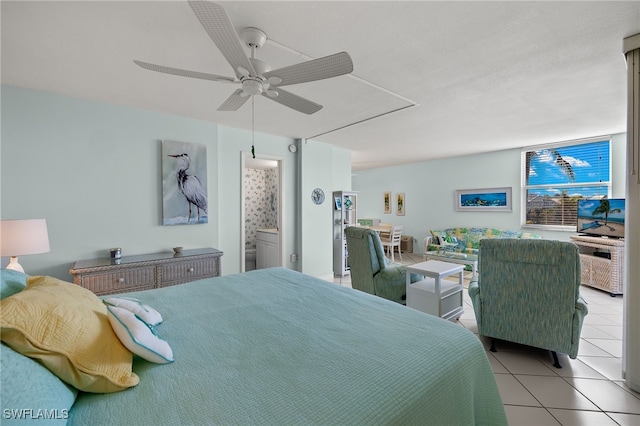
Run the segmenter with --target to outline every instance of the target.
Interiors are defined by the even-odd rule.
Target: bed
[[[136,356],[132,356],[132,370],[139,379],[138,384],[121,391],[106,393],[81,392],[65,384],[66,391],[54,391],[47,406],[32,406],[31,410],[47,409],[38,424],[98,425],[141,424],[417,424],[494,425],[507,424],[502,402],[483,346],[476,336],[460,326],[383,299],[282,268],[261,270],[197,281],[177,286],[126,294],[156,309],[164,320],[155,329],[159,336],[171,346],[174,361],[166,364],[152,363]],[[25,377],[15,381],[23,362],[36,362],[15,352],[2,343],[2,397],[3,422],[22,424],[13,410],[31,407],[17,388]],[[27,380],[40,384],[39,375]],[[6,326],[2,324],[4,343]]]

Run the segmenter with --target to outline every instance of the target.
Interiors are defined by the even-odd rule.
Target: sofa
[[[423,247],[424,251],[453,251],[463,253],[478,254],[481,239],[542,239],[542,236],[533,233],[510,230],[506,230],[484,227],[458,227],[439,230],[430,230],[431,235],[425,238]]]

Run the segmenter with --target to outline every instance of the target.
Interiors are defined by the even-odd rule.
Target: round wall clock
[[[324,191],[320,188],[316,188],[312,191],[311,196],[311,198],[314,203],[318,205],[323,203],[325,198],[325,196]]]

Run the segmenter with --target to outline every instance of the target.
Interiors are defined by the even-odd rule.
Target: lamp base
[[[23,268],[18,262],[18,257],[16,256],[11,256],[10,261],[6,268],[7,269],[13,270],[24,273],[24,269]]]

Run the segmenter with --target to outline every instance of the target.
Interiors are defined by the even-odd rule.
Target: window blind
[[[525,148],[522,152],[522,171],[524,215],[524,225],[553,228],[560,227],[575,227],[577,219],[577,201],[584,198],[597,199],[611,196],[611,140],[605,138],[586,142],[568,142]]]

